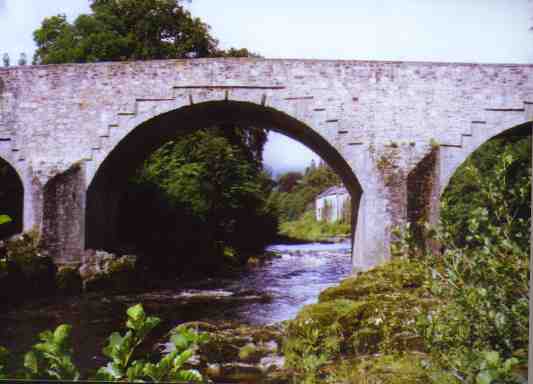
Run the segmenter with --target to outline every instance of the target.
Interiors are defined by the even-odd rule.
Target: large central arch
[[[86,206],[85,248],[113,250],[118,244],[117,222],[118,218],[118,203],[128,179],[150,154],[165,143],[177,137],[191,132],[195,130],[226,123],[265,128],[279,132],[305,145],[319,155],[339,175],[352,197],[352,235],[356,232],[358,208],[362,193],[362,188],[351,168],[334,146],[318,133],[302,122],[276,109],[249,102],[220,100],[188,105],[150,118],[133,128],[111,151],[98,168],[88,187]]]

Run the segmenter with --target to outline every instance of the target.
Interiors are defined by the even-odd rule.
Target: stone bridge
[[[17,171],[23,187],[23,230],[35,228],[41,232],[43,241],[58,263],[78,263],[87,248],[108,249],[116,244],[116,225],[118,200],[128,177],[154,149],[178,135],[197,129],[227,122],[272,129],[299,141],[320,155],[342,178],[353,198],[353,266],[364,269],[388,259],[392,226],[421,219],[437,220],[439,197],[456,168],[477,148],[490,138],[512,129],[528,130],[533,113],[533,65],[514,65],[357,61],[273,60],[248,59],[205,59],[36,66],[0,69],[0,156]]]

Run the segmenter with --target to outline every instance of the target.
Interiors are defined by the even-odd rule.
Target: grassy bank
[[[281,234],[289,237],[295,239],[310,241],[325,241],[331,238],[342,236],[349,236],[350,232],[350,225],[345,223],[339,222],[331,223],[323,221],[318,221],[315,219],[314,212],[308,211],[299,218],[297,220],[284,222],[280,224],[279,230]]]

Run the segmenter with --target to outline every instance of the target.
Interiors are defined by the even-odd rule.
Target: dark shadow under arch
[[[11,236],[22,232],[23,228],[23,215],[24,189],[22,181],[16,170],[6,161],[0,158],[0,214],[4,214],[9,215],[12,220],[10,223],[0,225],[0,239],[5,239]]]
[[[86,206],[86,238],[85,247],[95,249],[113,249],[117,242],[116,226],[118,210],[118,200],[127,180],[150,154],[165,143],[180,135],[189,133],[195,130],[221,124],[228,123],[265,128],[279,132],[302,143],[319,155],[341,178],[352,197],[353,216],[352,221],[352,233],[356,225],[356,220],[362,189],[351,168],[335,148],[320,135],[305,124],[280,111],[248,102],[217,101],[202,103],[180,108],[160,115],[141,124],[128,134],[111,152],[100,166],[88,188]]]
[[[531,141],[532,133],[532,123],[528,122],[509,128],[499,133],[488,138],[470,151],[465,159],[456,167],[448,180],[442,190],[440,198],[442,198],[451,181],[459,168],[479,150],[487,143],[495,139],[506,139],[510,141],[519,139],[525,137],[529,136]]]

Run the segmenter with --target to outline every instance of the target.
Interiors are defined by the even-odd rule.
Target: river
[[[51,329],[62,323],[71,323],[75,362],[82,372],[89,372],[106,361],[100,352],[111,332],[124,330],[125,310],[133,304],[142,303],[147,313],[160,317],[162,322],[154,333],[154,338],[161,337],[177,324],[195,320],[231,320],[254,325],[266,325],[293,318],[304,305],[316,302],[319,293],[348,275],[351,270],[349,243],[331,244],[275,245],[267,248],[278,255],[262,265],[241,272],[237,278],[227,279],[208,279],[186,283],[176,282],[175,286],[141,293],[116,295],[88,294],[81,297],[59,298],[50,298],[25,304],[7,313],[0,314],[0,344],[10,350],[14,356],[22,356],[37,340],[38,333],[45,329]]]

